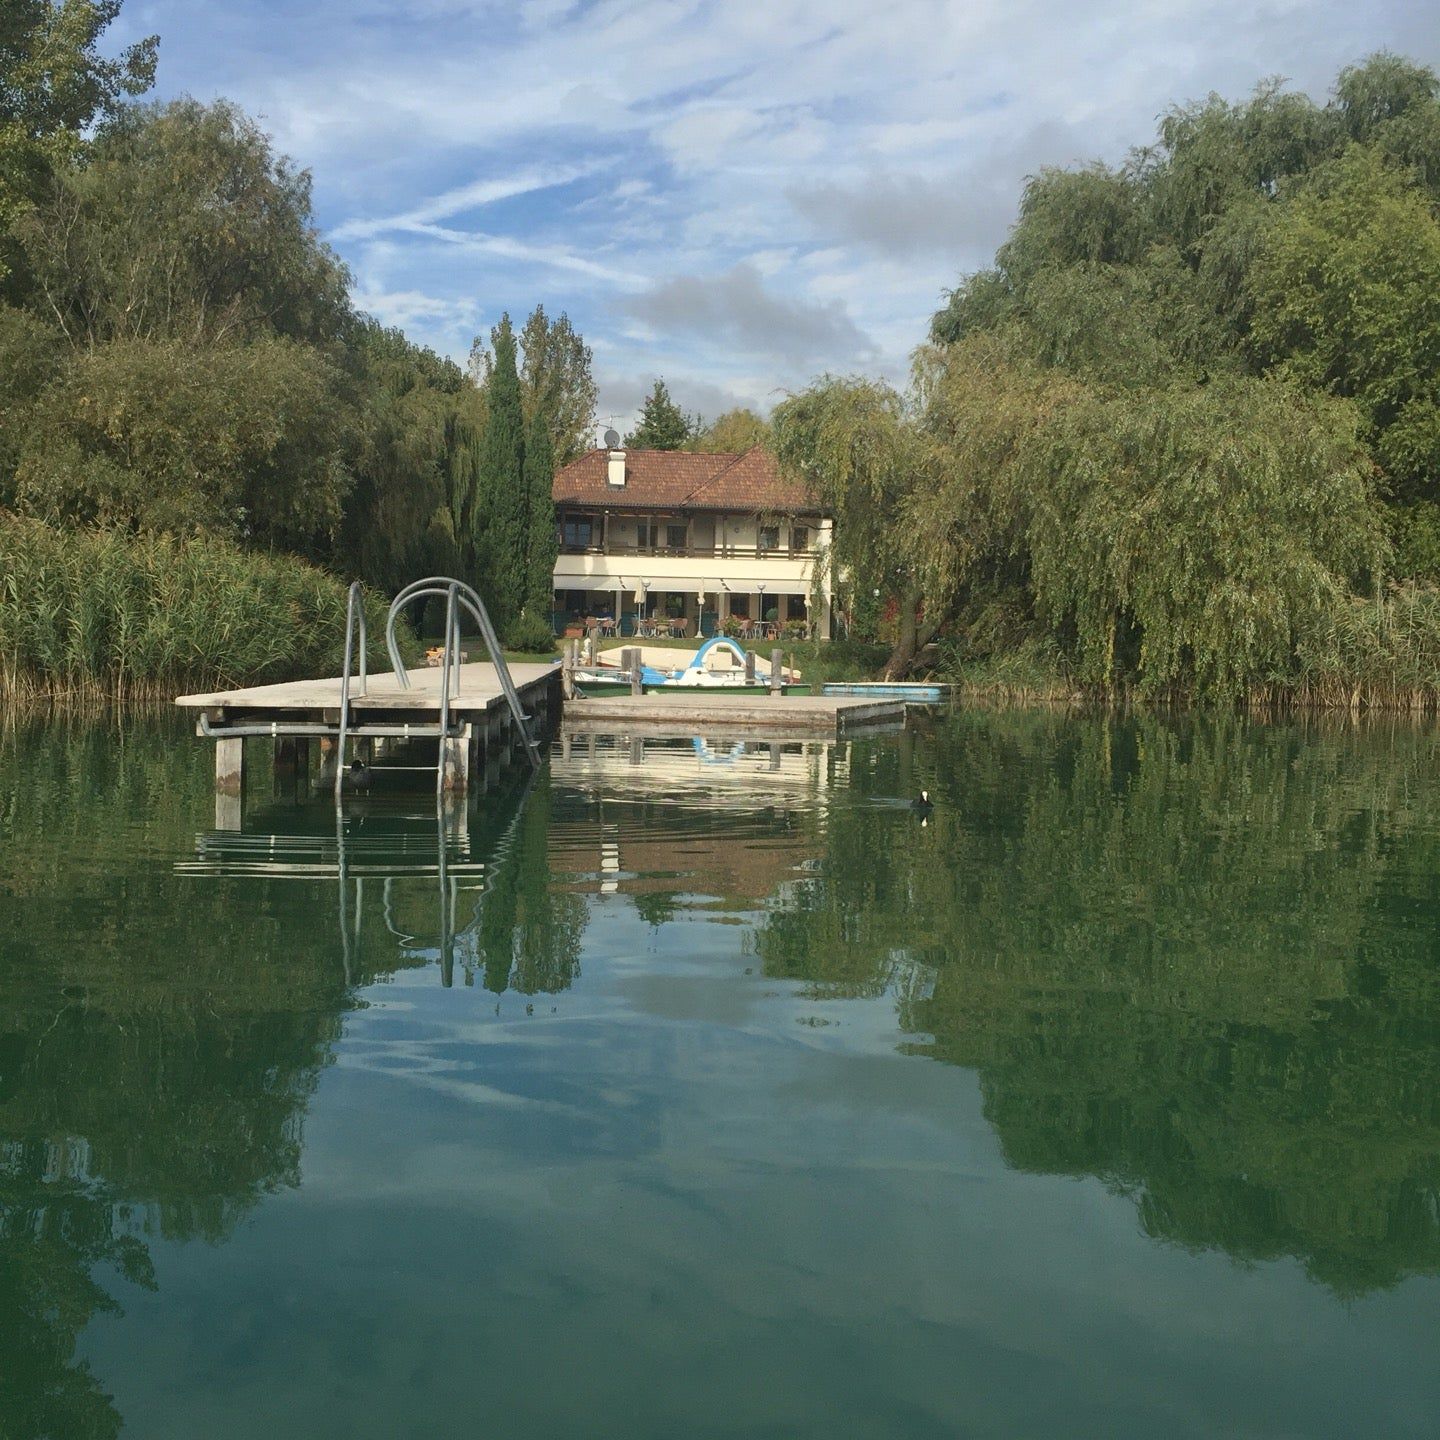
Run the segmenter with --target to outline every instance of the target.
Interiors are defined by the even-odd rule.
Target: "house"
[[[685,622],[684,633],[710,635],[732,618],[749,625],[804,626],[807,634],[829,636],[831,601],[828,570],[821,566],[818,595],[812,586],[816,555],[828,546],[831,522],[806,495],[802,486],[782,476],[773,458],[759,446],[741,454],[694,454],[676,451],[597,449],[580,456],[557,472],[553,492],[561,546],[554,570],[556,632],[592,617],[612,619],[626,636],[660,618]]]

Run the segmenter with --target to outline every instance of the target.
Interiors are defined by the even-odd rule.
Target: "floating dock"
[[[362,690],[353,678],[349,689],[347,735],[369,749],[413,741],[434,741],[445,748],[446,791],[463,794],[470,787],[472,772],[483,776],[488,789],[495,769],[526,743],[515,723],[494,666],[484,662],[457,665],[459,682],[449,698],[450,733],[441,736],[441,668],[429,667],[407,670],[411,688],[403,689],[394,673],[380,672],[369,675]],[[246,738],[273,739],[277,767],[308,767],[310,739],[318,739],[323,759],[339,739],[343,680],[333,677],[179,696],[175,704],[197,713],[197,733],[216,742],[216,791],[224,796],[243,794]],[[509,669],[524,712],[536,718],[542,732],[559,720],[561,673],[559,662],[548,664],[516,664]]]

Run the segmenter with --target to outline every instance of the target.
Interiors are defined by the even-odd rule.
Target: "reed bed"
[[[1295,637],[1292,664],[1283,674],[1254,678],[1238,698],[1240,709],[1260,714],[1281,714],[1300,710],[1440,714],[1440,591],[1408,582],[1395,584],[1376,597],[1341,600]],[[1031,638],[978,658],[964,658],[958,645],[942,650],[941,672],[965,699],[1019,705],[1085,702],[1115,709],[1142,703],[1149,709],[1234,706],[1237,696],[1210,696],[1180,682],[1140,700],[1134,677],[1119,677],[1108,692],[1078,684],[1052,640]]]
[[[35,520],[0,513],[0,701],[160,701],[182,692],[337,673],[343,660],[346,587],[340,580],[294,557],[251,553],[211,536],[130,535],[110,530],[63,531]],[[376,595],[366,595],[371,664],[384,663],[384,602]]]

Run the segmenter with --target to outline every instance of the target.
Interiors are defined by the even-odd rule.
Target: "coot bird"
[[[932,812],[934,807],[928,793],[928,789],[922,789],[918,797],[911,801],[911,810],[922,816],[927,816]]]
[[[369,766],[357,759],[352,761],[345,775],[345,784],[354,789],[366,789],[370,788],[372,776]]]

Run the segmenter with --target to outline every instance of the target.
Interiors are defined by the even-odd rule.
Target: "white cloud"
[[[570,165],[543,171],[527,171],[505,176],[482,178],[448,190],[398,214],[370,219],[357,218],[345,221],[330,233],[334,241],[366,239],[394,229],[411,229],[422,224],[444,219],[503,200],[571,183],[595,171],[596,165]]]
[[[159,30],[165,93],[228,94],[261,115],[282,148],[313,169],[319,219],[377,307],[436,347],[462,351],[465,325],[538,302],[567,311],[605,358],[617,388],[637,393],[659,372],[692,409],[734,396],[755,404],[814,370],[869,366],[898,376],[947,286],[988,259],[1011,221],[1024,176],[1044,164],[1120,156],[1149,138],[1165,106],[1215,90],[1237,97],[1276,72],[1321,96],[1340,66],[1384,45],[1440,63],[1440,7],[1403,0],[1144,0],[1122,7],[1096,0],[522,0],[246,0],[138,0],[122,9],[113,39]]]

